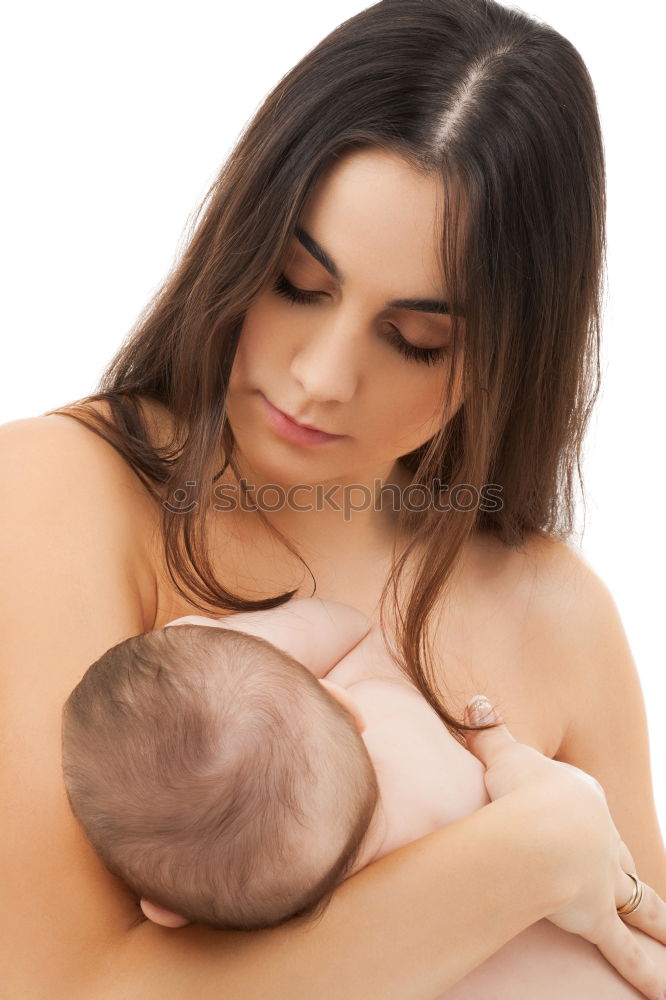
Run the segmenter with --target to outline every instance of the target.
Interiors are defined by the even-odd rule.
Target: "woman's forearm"
[[[623,978],[592,943],[577,935],[567,933],[547,920],[540,920],[522,932],[480,966],[443,994],[438,1000],[478,1000],[482,998],[497,1000],[589,1000],[593,996],[605,1000],[644,1000],[641,994]],[[628,925],[631,934],[654,962],[658,970],[666,977],[666,946]]]
[[[180,1000],[184,996],[196,996],[198,1000],[265,1000],[267,993],[279,1000],[433,1000],[517,935],[557,907],[562,893],[547,848],[547,831],[541,829],[538,810],[517,792],[386,856],[339,885],[319,922],[244,933],[222,933],[194,926],[171,932],[146,922],[130,932],[86,989],[99,1000]]]

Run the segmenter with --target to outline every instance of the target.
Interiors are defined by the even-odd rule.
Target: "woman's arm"
[[[552,1000],[639,1000],[643,996],[608,963],[597,948],[579,935],[567,933],[547,920],[541,920],[525,930],[462,980],[446,991],[441,1000]],[[660,972],[666,979],[666,946],[631,926],[628,930]]]
[[[103,868],[84,839],[67,803],[61,770],[60,719],[62,704],[87,667],[106,649],[146,627],[141,595],[147,591],[140,556],[143,544],[126,512],[139,509],[141,486],[115,451],[69,419],[51,417],[23,420],[0,427],[0,725],[3,747],[0,757],[0,800],[3,804],[0,871],[3,900],[0,918],[0,965],[7,998],[76,996],[81,980],[92,973],[95,960],[123,933],[137,914],[134,899]]]
[[[264,1000],[267,994],[283,1000],[432,1000],[501,947],[551,907],[557,879],[542,852],[546,831],[540,829],[540,815],[523,796],[507,797],[462,820],[391,853],[339,885],[321,920],[310,926],[287,925],[264,931],[222,933],[192,926],[171,933],[147,921],[126,936],[89,988],[97,1000],[175,1000],[191,995],[200,1000]]]
[[[98,861],[69,810],[61,774],[60,719],[62,704],[87,667],[108,647],[151,626],[154,597],[143,536],[151,519],[139,516],[145,502],[141,485],[114,450],[84,428],[68,419],[46,416],[0,427],[0,628],[0,698],[3,741],[1,794],[5,809],[1,860],[3,893],[0,922],[0,961],[7,998],[48,997],[52,1000],[167,1000],[196,995],[197,1000],[262,997],[345,1000],[430,1000],[556,906],[560,899],[559,872],[552,869],[540,812],[522,795],[508,796],[469,817],[389,855],[340,885],[320,922],[310,927],[288,926],[249,934],[216,932],[195,926],[171,933],[147,922],[137,926],[138,902]]]

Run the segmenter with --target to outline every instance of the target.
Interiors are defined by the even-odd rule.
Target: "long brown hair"
[[[247,126],[201,206],[185,250],[101,378],[95,394],[54,411],[78,418],[117,448],[161,505],[166,564],[175,587],[191,604],[209,613],[272,608],[289,600],[296,591],[253,602],[232,593],[214,576],[205,539],[207,504],[176,514],[166,501],[188,482],[196,483],[202,497],[212,495],[223,441],[225,467],[235,470],[233,434],[225,416],[225,396],[245,311],[278,273],[306,199],[330,162],[355,148],[374,147],[397,153],[418,169],[438,174],[443,184],[442,274],[453,313],[454,345],[464,313],[464,404],[437,435],[401,460],[416,484],[467,484],[480,495],[488,483],[501,485],[501,509],[400,511],[399,517],[409,528],[409,545],[394,562],[382,594],[381,607],[392,588],[400,654],[405,670],[459,741],[467,727],[447,711],[438,685],[427,638],[429,622],[464,543],[473,532],[491,533],[508,546],[520,546],[530,533],[570,534],[575,518],[575,481],[584,433],[599,386],[599,344],[605,248],[605,176],[602,138],[592,81],[575,46],[549,26],[491,0],[382,0],[341,24],[280,80]],[[151,447],[138,399],[154,400],[168,409],[176,428],[169,447]],[[404,608],[399,606],[397,585],[408,559],[424,551]],[[108,421],[85,403],[106,399],[113,414]],[[293,543],[268,524],[292,553],[299,555]]]

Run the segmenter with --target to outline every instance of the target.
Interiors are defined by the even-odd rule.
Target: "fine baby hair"
[[[158,629],[128,639],[112,647],[91,665],[69,696],[63,708],[63,766],[67,793],[74,813],[106,867],[139,895],[194,922],[222,929],[251,929],[274,926],[292,917],[311,918],[323,911],[334,888],[353,866],[379,797],[375,772],[358,729],[348,712],[303,665],[264,639],[234,630],[188,624]]]

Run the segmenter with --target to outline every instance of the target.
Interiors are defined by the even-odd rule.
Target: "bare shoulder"
[[[470,578],[482,591],[488,601],[504,608],[511,614],[532,622],[552,639],[551,630],[583,625],[590,611],[608,592],[604,584],[574,544],[545,533],[531,534],[520,547],[507,547],[491,537],[477,540],[470,562],[472,573]]]
[[[612,596],[607,586],[587,560],[579,548],[569,541],[564,541],[543,535],[532,537],[523,550],[518,550],[514,556],[522,589],[521,598],[525,603],[525,611],[531,613],[548,642],[548,646],[561,658],[586,644],[610,613],[616,610]]]
[[[50,476],[56,476],[64,482],[74,466],[78,468],[78,485],[83,488],[101,476],[116,485],[126,487],[132,496],[141,497],[146,492],[139,489],[140,482],[128,464],[114,447],[81,421],[65,414],[53,413],[19,419],[0,425],[0,448],[7,454],[16,456],[23,454],[22,472],[28,476],[32,466],[37,476],[45,462]],[[101,403],[89,403],[88,408],[105,416],[109,416],[109,407]],[[124,497],[120,496],[109,496],[109,501],[118,510],[122,509]]]
[[[99,603],[100,613],[77,631],[80,640],[90,628],[91,653],[109,637],[133,634],[150,626],[155,587],[150,562],[154,517],[150,512],[154,503],[128,463],[108,442],[76,420],[57,414],[25,418],[0,425],[0,498],[4,515],[0,535],[0,601],[18,641],[30,640],[30,623],[32,619],[46,630],[49,621],[66,631],[66,604],[69,599],[73,622]],[[26,633],[19,635],[21,622]]]
[[[151,624],[154,614],[155,592],[152,556],[156,534],[158,529],[154,501],[126,460],[109,442],[79,421],[62,414],[49,414],[15,420],[0,426],[0,451],[4,489],[13,492],[20,491],[25,501],[20,509],[34,519],[37,514],[42,525],[70,510],[73,532],[80,525],[82,538],[85,523],[94,528],[98,542],[97,551],[100,556],[106,543],[124,556],[142,605],[144,621]],[[106,415],[107,407],[101,403],[89,404]]]

